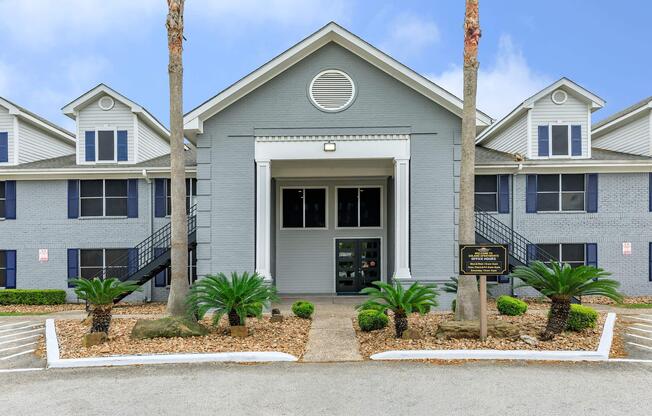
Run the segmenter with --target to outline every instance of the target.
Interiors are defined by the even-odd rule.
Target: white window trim
[[[384,220],[383,222],[384,214],[384,189],[382,185],[341,185],[335,187],[335,229],[340,230],[348,230],[352,229],[363,230],[367,229],[372,230],[384,229]],[[370,226],[360,227],[360,188],[380,188],[380,226]],[[358,226],[354,227],[339,227],[338,190],[343,188],[357,188],[358,190],[357,217],[358,215],[357,222]]]
[[[495,176],[496,184],[496,191],[494,192],[484,192],[474,191],[474,194],[485,195],[495,195],[496,206],[496,210],[490,211],[483,211],[481,212],[492,213],[498,213],[499,193],[499,175],[495,174],[497,175],[475,175],[478,176]]]
[[[192,194],[193,188],[196,188],[196,183],[193,185],[193,179],[196,181],[196,178],[187,178],[185,180],[189,180],[190,186],[190,195],[186,194],[186,198],[190,198],[190,203],[189,207],[191,208],[196,202],[196,198],[197,196]],[[167,202],[168,198],[167,194],[168,188],[168,183],[171,183],[171,179],[165,179],[164,185],[165,201],[165,205],[166,213],[165,218],[171,218],[171,213],[167,213]]]
[[[557,245],[558,247],[559,258],[558,261],[563,264],[566,263],[580,263],[576,261],[574,261],[568,262],[563,259],[563,245],[582,245],[583,247],[582,251],[583,255],[583,265],[587,265],[586,251],[586,247],[587,243],[540,243],[536,246],[543,245]]]
[[[296,231],[311,230],[329,230],[329,223],[328,219],[329,215],[329,207],[328,186],[298,186],[280,186],[280,198],[279,221],[280,230]],[[325,193],[325,227],[305,227],[305,189],[323,189]],[[302,227],[283,227],[283,189],[300,189],[304,190],[302,201],[303,201],[302,220]]]
[[[584,190],[582,191],[562,191],[562,176],[567,175],[575,175],[573,174],[553,174],[559,177],[559,191],[538,191],[538,176],[547,175],[551,174],[537,174],[537,199],[539,194],[558,194],[558,210],[537,210],[537,213],[586,213],[586,196],[587,178],[586,174],[580,174],[584,176]],[[563,194],[567,193],[581,193],[583,194],[583,210],[562,210],[562,198]]]
[[[102,271],[106,269],[108,265],[106,263],[106,250],[129,250],[129,248],[121,248],[80,248],[77,253],[78,261],[78,275],[81,279],[81,272],[82,268],[95,268],[98,266],[88,267],[82,267],[81,262],[81,251],[96,250],[102,250],[102,267],[101,265]],[[129,265],[125,266],[121,266],[128,268]],[[106,278],[106,276],[103,277]]]
[[[83,216],[82,214],[81,203],[82,199],[99,199],[99,197],[81,197],[81,181],[89,181],[84,179],[83,179],[79,181],[79,187],[78,210],[79,215],[78,219],[101,219],[105,218],[110,219],[121,219],[128,218],[128,214],[123,216],[120,215],[116,216],[110,216],[106,215],[106,199],[107,201],[106,192],[106,179],[100,179],[102,182],[102,216]],[[116,179],[127,181],[127,194],[125,198],[128,205],[129,194],[128,183],[128,179]],[[108,199],[121,199],[121,197],[111,197]]]

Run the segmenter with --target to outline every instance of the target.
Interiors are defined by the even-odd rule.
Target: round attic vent
[[[112,98],[108,96],[103,96],[98,102],[99,107],[103,110],[106,111],[111,110],[115,104],[113,98]]]
[[[559,105],[565,103],[567,99],[567,94],[564,90],[559,89],[557,90],[556,90],[552,93],[551,98],[554,103]]]
[[[309,88],[309,96],[312,103],[322,111],[333,112],[341,111],[347,108],[353,101],[355,97],[355,86],[351,78],[344,72],[337,70],[325,70],[316,75],[311,82]]]

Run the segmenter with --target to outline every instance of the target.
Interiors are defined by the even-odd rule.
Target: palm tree
[[[392,285],[379,281],[371,283],[377,287],[369,287],[364,289],[359,293],[370,296],[368,300],[357,307],[358,310],[373,309],[383,311],[390,310],[394,313],[395,334],[397,338],[401,338],[404,331],[408,329],[408,323],[407,316],[411,313],[416,311],[423,314],[430,310],[430,308],[438,306],[437,299],[438,293],[435,285],[424,285],[414,282],[406,291],[400,283],[395,283]]]
[[[96,277],[92,279],[73,279],[69,281],[74,287],[74,292],[80,299],[88,301],[91,306],[90,314],[92,318],[91,333],[98,332],[105,332],[108,336],[112,315],[112,309],[115,299],[122,294],[129,293],[142,290],[138,284],[126,282],[122,282],[116,278],[102,279]]]
[[[169,61],[168,68],[170,97],[171,157],[171,280],[167,308],[167,313],[172,316],[185,316],[185,301],[189,288],[187,275],[188,271],[188,238],[186,205],[184,141],[183,131],[182,88],[183,72],[182,55],[184,22],[183,18],[184,0],[168,0],[168,13],[166,23],[168,42]]]
[[[272,301],[278,300],[275,288],[266,284],[263,278],[256,273],[250,275],[246,272],[241,275],[233,271],[230,279],[223,273],[216,275],[210,275],[200,280],[196,281],[190,289],[190,294],[187,301],[189,312],[201,320],[209,310],[214,310],[213,319],[213,325],[218,325],[221,317],[227,314],[230,326],[245,326],[247,316],[261,317],[263,307],[269,307]]]
[[[523,283],[517,287],[527,286],[532,287],[551,299],[552,303],[546,328],[542,336],[542,340],[551,340],[565,329],[570,311],[571,299],[575,297],[594,295],[605,296],[618,302],[622,301],[622,296],[617,290],[620,283],[612,279],[604,279],[612,274],[594,266],[581,266],[573,268],[568,264],[563,264],[553,261],[549,266],[540,261],[534,261],[528,266],[518,266],[510,276],[520,279]]]
[[[461,162],[459,200],[459,244],[475,244],[474,190],[475,172],[476,104],[478,61],[478,46],[481,33],[479,23],[479,11],[478,0],[466,0],[464,27],[463,97],[462,133],[461,138]],[[473,320],[478,319],[480,306],[479,294],[475,276],[459,276],[456,306],[456,320]]]

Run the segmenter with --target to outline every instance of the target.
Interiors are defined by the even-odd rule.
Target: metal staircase
[[[113,263],[108,265],[94,276],[102,279],[107,278],[116,278],[121,281],[135,283],[140,286],[147,282],[166,269],[170,263],[171,233],[171,223],[168,224],[154,232],[151,236],[141,242],[133,248],[129,249],[129,253],[121,258],[116,259]],[[188,239],[189,247],[196,247],[196,204],[190,208],[188,215]],[[115,304],[131,293],[127,293],[115,299]]]

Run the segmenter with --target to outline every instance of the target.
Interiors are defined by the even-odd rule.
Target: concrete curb
[[[45,327],[47,364],[47,368],[69,368],[92,367],[138,365],[157,364],[199,363],[218,362],[293,362],[299,360],[294,356],[286,353],[276,352],[240,352],[206,353],[168,354],[146,355],[129,355],[106,357],[67,359],[61,359],[54,321],[54,319],[47,319]]]
[[[445,360],[456,359],[479,360],[543,360],[566,361],[608,361],[616,318],[616,313],[608,313],[597,351],[543,351],[521,350],[398,350],[382,352],[371,356],[371,360],[404,360],[427,359],[441,359]]]

